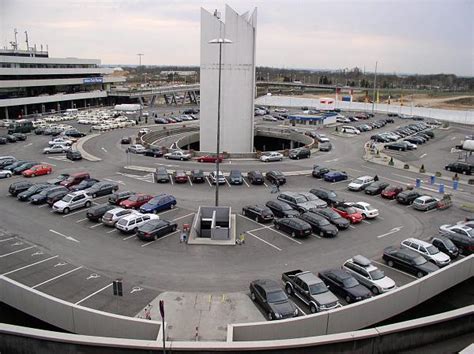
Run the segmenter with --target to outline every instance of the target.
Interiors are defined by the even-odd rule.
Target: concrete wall
[[[90,91],[92,92],[87,92],[71,94],[61,94],[46,96],[27,97],[23,98],[1,99],[0,102],[0,107],[6,107],[22,105],[36,104],[76,100],[107,97],[107,91]]]
[[[413,307],[449,288],[469,278],[474,276],[474,254],[444,268],[428,276],[410,283],[395,290],[364,301],[326,312],[287,320],[268,322],[237,324],[229,325],[228,340],[237,341],[274,340],[285,338],[299,338],[351,331],[366,327],[382,321]]]
[[[89,335],[109,337],[155,340],[158,336],[160,329],[160,323],[155,321],[144,320],[102,312],[70,303],[53,297],[19,283],[6,277],[0,276],[0,301],[8,305],[46,322],[70,332],[85,335]]]

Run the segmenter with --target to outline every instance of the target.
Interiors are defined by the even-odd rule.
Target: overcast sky
[[[144,53],[142,63],[149,65],[199,65],[200,8],[223,10],[226,2],[240,13],[258,7],[257,44],[257,65],[294,68],[335,69],[358,67],[373,71],[376,60],[379,64],[379,71],[405,73],[454,73],[458,75],[474,76],[474,0],[300,0],[239,0],[219,1],[133,0],[0,0],[0,45],[5,47],[13,38],[13,29],[18,28],[20,47],[25,49],[24,30],[28,31],[31,44],[49,44],[50,56],[61,57],[101,58],[103,64],[138,64],[137,53]]]

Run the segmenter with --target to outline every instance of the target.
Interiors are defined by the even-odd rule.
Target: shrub
[[[404,169],[408,169],[407,170],[409,169],[409,165],[408,164],[404,164]]]
[[[424,173],[425,172],[425,168],[423,163],[419,170],[420,173]]]
[[[392,158],[391,156],[389,163],[388,161],[388,165],[393,166],[394,164],[393,156]]]
[[[435,171],[435,176],[437,177],[441,177],[442,173],[441,175],[441,172],[437,171],[436,173]]]

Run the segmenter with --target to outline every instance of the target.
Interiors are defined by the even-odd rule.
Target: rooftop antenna
[[[144,54],[140,53],[137,54],[137,55],[139,58],[139,66],[143,65],[141,63],[142,56],[144,56]]]
[[[26,40],[25,38],[26,46],[27,51],[29,51],[29,45],[28,36],[28,32],[25,30],[24,34],[25,33]]]

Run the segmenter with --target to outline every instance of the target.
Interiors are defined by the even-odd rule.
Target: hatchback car
[[[311,157],[311,150],[307,148],[298,148],[300,149],[295,149],[290,151],[288,156],[289,156],[290,159],[294,159],[298,160],[303,158],[307,158]]]
[[[108,202],[113,205],[119,205],[120,202],[127,199],[137,193],[130,191],[117,191],[110,195],[108,199]]]
[[[349,228],[350,224],[350,221],[342,217],[341,216],[341,215],[336,212],[331,208],[323,208],[325,209],[314,210],[314,214],[315,213],[324,217],[330,222],[336,226],[339,230],[343,230]]]
[[[149,148],[144,151],[144,156],[155,157],[155,158],[164,156],[160,148]]]
[[[90,176],[88,172],[78,172],[80,173],[75,173],[71,174],[68,178],[64,180],[59,183],[60,185],[65,187],[68,188],[72,187],[74,185],[78,184],[82,181],[90,178]]]
[[[374,182],[374,177],[370,176],[362,176],[355,179],[350,183],[348,185],[348,189],[352,191],[359,191],[363,190]]]
[[[129,136],[124,136],[123,138],[122,136],[120,143],[123,144],[131,144],[132,140],[133,139]]]
[[[33,183],[22,181],[18,182],[16,182],[12,183],[9,187],[9,192],[11,195],[16,197],[19,194],[27,190],[34,185],[33,184]]]
[[[211,184],[215,184],[217,183],[221,185],[226,183],[226,180],[222,171],[218,171],[220,172],[218,174],[217,171],[212,171],[209,175],[209,177]]]
[[[99,180],[91,178],[90,179],[86,179],[82,181],[78,184],[71,187],[70,190],[73,191],[77,191],[86,189],[91,187],[97,183],[99,182]]]
[[[66,153],[66,158],[72,161],[81,160],[82,160],[82,155],[80,151],[69,149]]]
[[[133,233],[131,232],[137,233],[138,229],[149,221],[160,218],[154,214],[143,214],[135,212],[121,218],[115,223],[115,227],[119,230],[124,233]]]
[[[323,177],[325,181],[330,182],[336,182],[346,180],[348,179],[348,175],[343,171],[333,171],[326,173]]]
[[[349,272],[345,270],[339,269],[331,269],[324,271],[320,272],[318,275],[331,290],[333,292],[344,298],[347,303],[352,303],[364,300],[372,297],[371,291],[366,287],[360,284],[358,280]]]
[[[157,183],[166,183],[170,182],[170,177],[165,167],[157,167],[153,175],[154,177],[154,181]]]
[[[389,186],[389,183],[381,181],[378,181],[374,182],[364,189],[365,194],[372,195],[377,195],[381,193],[385,188]]]
[[[417,198],[421,196],[421,194],[414,190],[406,190],[399,193],[396,198],[397,202],[404,205],[409,205],[413,203]]]
[[[67,214],[72,210],[78,209],[84,207],[88,208],[92,204],[92,200],[90,195],[85,191],[78,191],[66,195],[61,200],[54,203],[52,209],[56,212],[60,213]]]
[[[185,171],[181,170],[175,170],[173,174],[173,179],[175,183],[187,183],[188,181],[188,177]]]
[[[413,208],[417,210],[424,211],[433,210],[431,209],[436,209],[438,205],[439,199],[429,196],[425,195],[417,198],[413,201]]]
[[[199,169],[200,170],[192,170],[190,173],[191,182],[196,183],[204,183],[205,179],[204,173],[203,171]]]
[[[51,186],[51,187],[43,189],[42,191],[30,197],[30,202],[33,204],[43,204],[47,202],[47,198],[51,195],[57,192],[62,191],[69,191],[68,189],[62,186]]]
[[[353,224],[361,222],[363,218],[361,213],[358,212],[355,208],[350,205],[346,203],[338,203],[333,206],[333,210],[339,214],[342,217],[348,220]]]
[[[253,301],[259,304],[269,320],[275,320],[289,318],[298,316],[298,310],[293,302],[279,285],[276,281],[272,280],[260,279],[262,280],[256,280],[251,282],[249,287],[250,291],[250,296]]]
[[[146,203],[153,198],[153,196],[146,194],[138,193],[140,194],[137,194],[133,195],[126,199],[121,201],[119,204],[121,207],[131,209],[137,209]]]
[[[350,203],[346,203],[354,208],[361,214],[364,219],[366,218],[371,219],[376,218],[379,214],[379,213],[378,209],[374,208],[368,203],[364,202],[360,202]]]
[[[146,149],[143,145],[139,144],[133,144],[128,147],[126,151],[129,153],[140,154],[144,154],[146,150]]]
[[[216,163],[217,160],[217,156],[215,155],[207,155],[197,158],[198,163],[199,162],[212,163]],[[219,159],[220,164],[223,160],[223,155],[220,155],[219,158]]]
[[[281,153],[277,152],[263,152],[260,157],[260,161],[264,162],[281,161],[283,160],[283,156]]]
[[[449,264],[451,260],[449,256],[440,251],[437,247],[427,242],[414,238],[409,238],[402,241],[401,244],[401,248],[407,248],[412,250],[418,253],[424,257],[424,258],[440,267],[443,267]]]
[[[250,183],[256,185],[260,185],[264,183],[264,179],[263,174],[259,171],[249,171],[247,175],[247,177]]]
[[[297,217],[301,214],[300,213],[292,208],[288,203],[278,200],[274,201],[269,201],[265,204],[273,213],[275,217],[284,218],[288,218]]]
[[[118,184],[117,184],[113,182],[103,181],[101,182],[96,183],[92,186],[85,190],[88,193],[93,197],[91,198],[97,198],[97,197],[106,195],[111,194],[119,189]]]
[[[322,188],[314,188],[310,190],[310,193],[314,194],[316,196],[320,199],[326,202],[328,205],[332,205],[339,202],[336,192]]]
[[[243,179],[242,174],[240,170],[231,170],[229,176],[229,183],[233,185],[239,185],[243,184]]]
[[[36,162],[26,162],[15,168],[14,168],[12,172],[16,175],[20,175],[25,171],[39,164]],[[5,169],[7,169],[6,167]]]
[[[457,246],[447,237],[443,236],[435,236],[430,239],[431,244],[447,255],[452,259],[456,259],[459,255],[459,250]]]
[[[146,203],[142,205],[139,209],[141,213],[157,213],[169,209],[173,209],[176,205],[177,202],[175,197],[168,194],[164,193],[156,196],[151,199]]]
[[[156,239],[167,235],[176,231],[178,226],[176,222],[166,220],[158,219],[154,219],[147,222],[138,228],[137,233],[137,237],[143,241],[147,241],[156,240]]]
[[[298,237],[306,237],[310,235],[312,231],[312,228],[310,224],[298,218],[283,218],[279,219],[274,219],[274,225],[275,229],[280,230],[288,234],[293,238]]]
[[[332,237],[336,237],[338,233],[337,227],[333,225],[324,217],[320,215],[316,214],[312,212],[305,212],[299,216],[299,218],[311,225],[313,233],[318,235],[322,237],[326,237],[330,238]]]
[[[397,186],[387,186],[381,193],[381,197],[387,199],[392,199],[390,200],[396,199],[399,194],[403,191],[403,187]]]
[[[23,177],[32,177],[50,174],[52,172],[52,168],[50,165],[40,164],[41,165],[36,165],[22,172]]]
[[[47,188],[51,187],[51,185],[47,183],[40,183],[32,185],[28,188],[28,189],[22,192],[17,195],[17,199],[21,201],[27,201],[31,198],[30,197],[38,193]]]
[[[115,226],[115,224],[119,219],[128,215],[132,213],[136,213],[138,212],[132,209],[126,209],[119,207],[115,207],[115,208],[105,213],[102,218],[102,223],[107,226]]]
[[[256,222],[260,222],[262,223],[266,222],[270,222],[274,219],[274,215],[271,210],[271,209],[265,206],[259,205],[248,205],[242,208],[242,215],[243,215],[256,221]]]
[[[332,146],[331,142],[323,142],[319,144],[319,151],[324,152],[328,152],[332,150]]]
[[[322,166],[315,165],[313,168],[312,175],[313,177],[318,178],[323,178],[326,173],[330,172],[331,171],[327,168]]]
[[[59,201],[63,198],[68,194],[70,193],[70,191],[66,189],[62,189],[62,190],[57,191],[49,195],[46,200],[46,203],[51,207],[58,201]]]
[[[286,178],[281,171],[277,170],[274,170],[267,172],[265,176],[268,181],[273,184],[284,185],[286,182]]]
[[[115,206],[108,203],[103,203],[105,204],[100,204],[92,207],[88,209],[86,213],[86,217],[91,221],[96,222],[100,221],[105,214],[109,211],[115,209]]]

